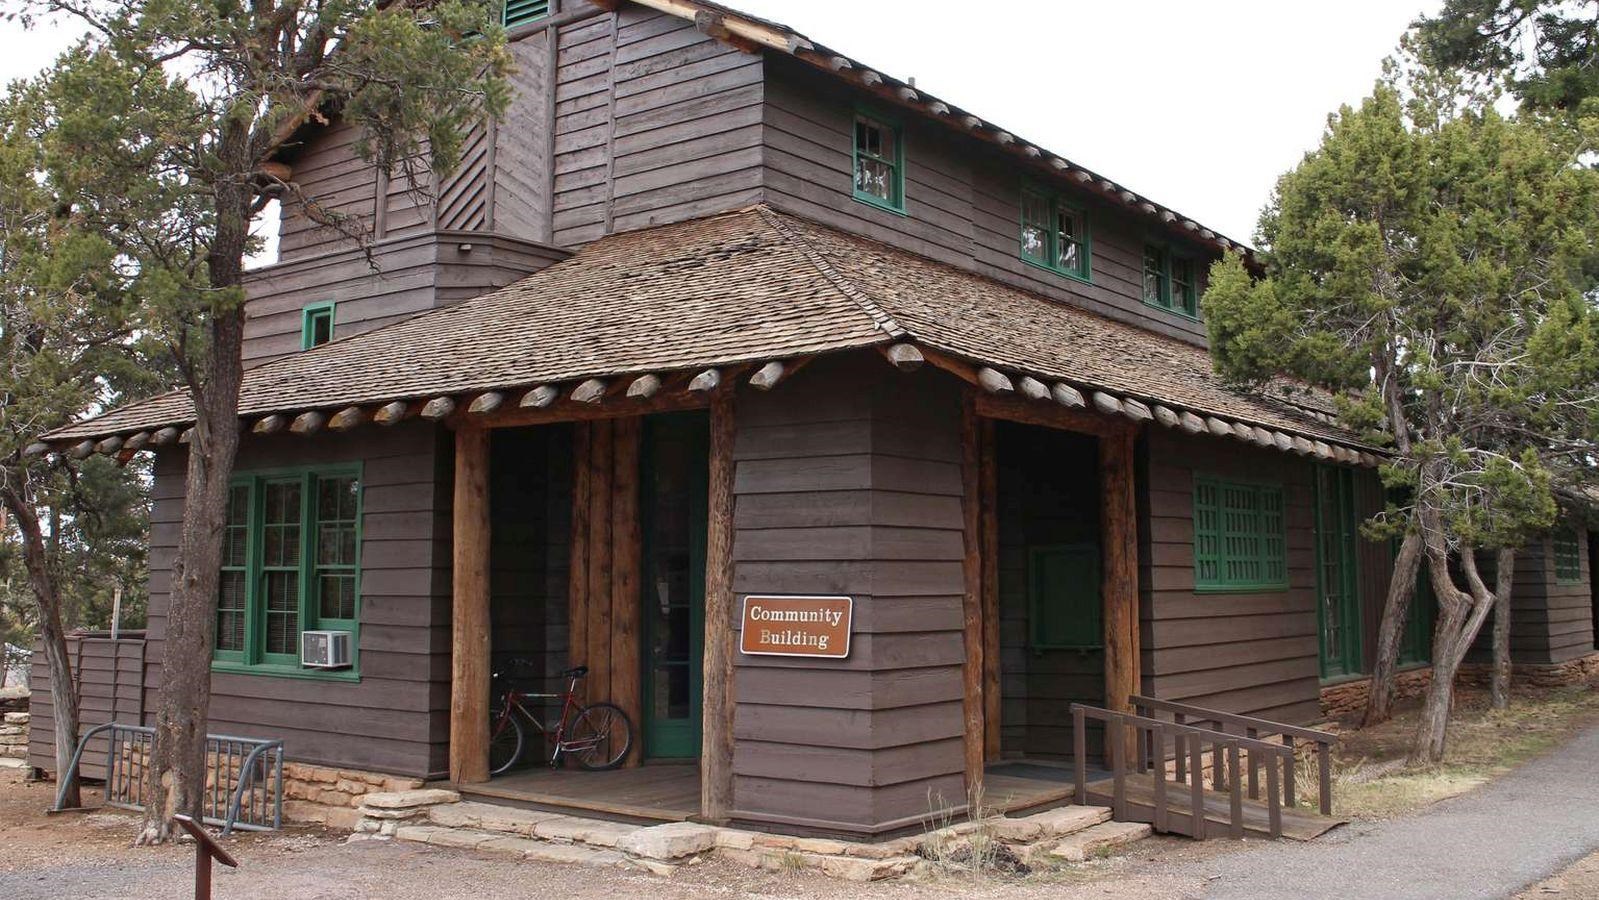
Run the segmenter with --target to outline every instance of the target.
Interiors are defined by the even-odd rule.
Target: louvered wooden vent
[[[549,0],[507,0],[504,15],[504,25],[508,28],[534,21],[547,15],[549,10]]]

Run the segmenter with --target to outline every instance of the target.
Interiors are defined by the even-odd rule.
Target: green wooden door
[[[645,755],[652,758],[691,758],[700,754],[705,550],[707,522],[708,460],[708,420],[702,412],[650,416],[645,420],[641,458],[641,508],[643,539],[642,591]]]
[[[1316,532],[1318,604],[1320,616],[1320,657],[1322,678],[1360,673],[1362,667],[1362,629],[1356,553],[1357,531],[1354,496],[1353,472],[1348,469],[1318,465],[1316,472]]]

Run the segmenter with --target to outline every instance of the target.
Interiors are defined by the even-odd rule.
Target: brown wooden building
[[[1243,246],[1096,173],[785,28],[703,1],[523,3],[510,25],[517,97],[505,119],[473,136],[461,170],[431,186],[431,202],[359,161],[340,122],[313,131],[288,163],[307,193],[371,224],[377,265],[290,206],[283,211],[280,261],[251,275],[242,413],[250,429],[239,455],[213,676],[212,730],[281,739],[302,763],[452,781],[485,794],[559,800],[530,773],[486,781],[489,674],[522,660],[546,676],[587,664],[589,698],[621,704],[639,731],[637,778],[676,786],[629,805],[781,828],[873,836],[919,822],[933,797],[958,806],[978,779],[1042,777],[1072,754],[1071,701],[1124,709],[1133,692],[1298,723],[1321,716],[1323,690],[1368,672],[1390,554],[1355,530],[1383,501],[1372,449],[1336,426],[1326,399],[1288,385],[1254,396],[1222,385],[1206,357],[1202,295],[1209,262]],[[175,392],[51,434],[70,453],[155,451],[148,672],[158,672],[170,567],[182,511],[188,400]],[[1526,557],[1517,584],[1516,659],[1564,671],[1594,664],[1592,541],[1573,528]],[[744,599],[775,594],[852,598],[847,657],[783,657],[739,652]],[[352,633],[352,665],[326,671],[301,665],[299,634],[310,629]],[[1412,659],[1426,658],[1426,616],[1412,624]],[[564,796],[581,806],[586,783],[562,777]]]

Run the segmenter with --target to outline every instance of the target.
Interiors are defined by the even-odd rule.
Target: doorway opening
[[[1073,745],[1072,702],[1103,704],[1106,690],[1103,634],[1101,500],[1097,438],[1060,430],[1001,421],[995,423],[995,516],[997,527],[997,589],[1000,618],[1001,774],[1047,774],[1021,771],[1035,767],[1057,768],[1071,759]],[[1102,751],[1101,726],[1090,723],[1086,743],[1089,759],[1098,760]]]

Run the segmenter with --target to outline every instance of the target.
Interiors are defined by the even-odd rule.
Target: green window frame
[[[1077,650],[1100,649],[1103,645],[1100,563],[1101,551],[1097,543],[1041,545],[1028,548],[1028,606],[1029,648],[1035,650],[1073,649]]]
[[[307,350],[333,340],[336,304],[332,301],[307,304],[302,310],[302,350]]]
[[[856,200],[899,214],[905,214],[904,162],[904,146],[901,128],[897,123],[868,112],[856,112],[853,126],[853,195]]]
[[[1199,318],[1198,268],[1194,257],[1173,250],[1169,245],[1160,243],[1145,243],[1144,254],[1142,299],[1146,304],[1171,311],[1190,318]]]
[[[1284,495],[1282,485],[1229,480],[1199,474],[1194,480],[1194,525],[1195,591],[1201,593],[1242,593],[1284,590],[1288,587]]]
[[[218,670],[357,681],[362,485],[360,464],[241,472],[230,484],[212,666]],[[342,670],[310,670],[300,667],[300,634],[307,630],[344,630],[352,634],[352,667]]]
[[[1027,263],[1070,277],[1086,281],[1091,281],[1091,237],[1083,207],[1053,194],[1025,186],[1021,192],[1020,213],[1019,256]]]
[[[538,20],[547,16],[549,12],[549,0],[506,0],[502,14],[502,23],[506,29]]]
[[[1552,552],[1555,578],[1558,583],[1567,584],[1581,583],[1582,577],[1581,542],[1577,529],[1573,526],[1562,526],[1553,532],[1550,540]]]

